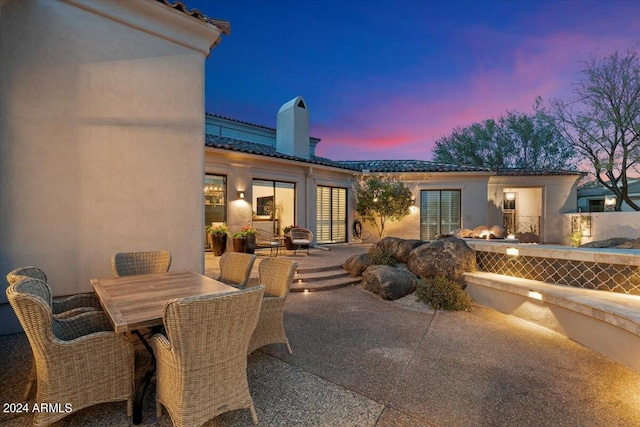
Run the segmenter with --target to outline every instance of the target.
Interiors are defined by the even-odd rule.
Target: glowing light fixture
[[[243,199],[241,200],[245,199],[245,192],[243,191],[238,191],[237,197],[239,198],[237,199]]]
[[[511,240],[515,240],[515,235],[511,233],[512,234],[508,234],[508,237],[507,235],[506,239]]]
[[[504,194],[505,200],[509,200],[510,201],[515,200],[516,195],[515,192],[505,192]]]
[[[506,249],[506,254],[510,256],[517,256],[519,255],[519,251],[518,248],[515,248],[511,247]]]
[[[528,294],[529,298],[530,298],[542,301],[542,294],[536,291],[530,290],[529,290]]]

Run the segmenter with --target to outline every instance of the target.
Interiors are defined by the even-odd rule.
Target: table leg
[[[138,330],[134,331],[151,356],[151,363],[141,381],[137,384],[133,407],[133,424],[142,424],[142,410],[145,392],[156,370],[156,360],[152,348],[142,334]]]

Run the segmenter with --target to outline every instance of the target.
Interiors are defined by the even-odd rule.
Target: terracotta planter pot
[[[256,235],[247,235],[245,239],[245,253],[252,254],[254,254],[256,247]]]
[[[215,256],[221,256],[226,250],[227,238],[227,234],[212,234],[212,249]]]
[[[245,251],[245,239],[243,238],[233,238],[233,248],[234,252],[239,252],[244,253]]]

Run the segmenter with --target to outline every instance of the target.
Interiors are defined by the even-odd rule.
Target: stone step
[[[340,277],[331,279],[314,281],[309,281],[297,282],[295,279],[290,290],[292,292],[312,292],[332,290],[360,284],[362,278],[347,276]]]
[[[297,273],[294,277],[294,282],[302,280],[306,282],[313,282],[341,278],[349,275],[349,273],[343,270],[329,270],[320,272],[303,274]]]
[[[324,272],[328,271],[337,270],[342,270],[342,264],[338,265],[336,265],[320,267],[310,268],[299,268],[297,271],[298,274],[304,274]]]

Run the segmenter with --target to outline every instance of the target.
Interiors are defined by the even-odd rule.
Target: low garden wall
[[[640,250],[624,249],[607,249],[575,248],[564,246],[494,243],[490,241],[467,240],[467,244],[475,250],[477,270],[515,277],[588,289],[595,289],[640,296]]]

